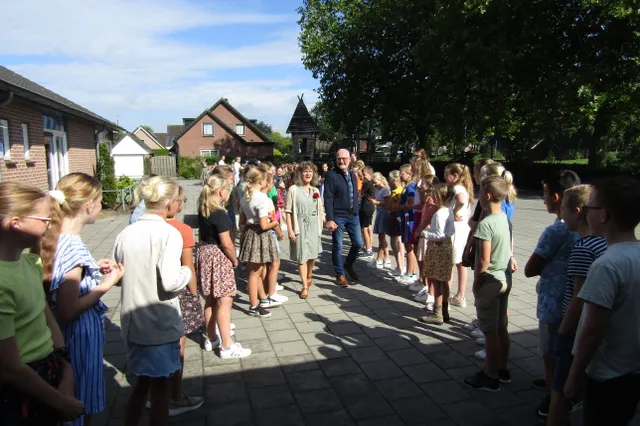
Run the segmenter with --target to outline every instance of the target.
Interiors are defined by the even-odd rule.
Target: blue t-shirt
[[[146,208],[145,201],[141,200],[139,204],[136,207],[130,217],[130,219],[129,223],[132,224],[137,222],[144,213]]]
[[[506,215],[510,224],[513,222],[513,216],[515,208],[514,204],[506,200],[502,200],[504,201],[501,204],[501,208],[502,210]]]
[[[544,266],[537,285],[538,300],[537,307],[537,318],[542,321],[555,323],[562,320],[562,303],[564,291],[566,284],[566,269],[570,254],[579,237],[577,233],[569,231],[562,220],[558,221],[544,230],[533,253],[535,253],[549,262]]]
[[[416,183],[412,182],[405,189],[402,194],[400,198],[400,204],[402,205],[406,203],[408,198],[414,198],[416,194]],[[414,218],[414,210],[410,209],[405,213],[407,218],[409,222],[413,222]]]

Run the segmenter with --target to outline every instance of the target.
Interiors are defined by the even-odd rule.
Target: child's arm
[[[478,250],[477,257],[476,266],[474,270],[474,286],[480,283],[480,276],[487,271],[490,264],[491,252],[491,240],[479,240]]]
[[[453,211],[455,221],[461,221],[462,217],[459,213],[465,205],[465,193],[460,193],[455,196],[455,201],[456,201],[454,206]]]
[[[182,266],[185,266],[190,268],[192,274],[191,279],[188,285],[189,290],[192,294],[197,296],[198,294],[196,275],[195,268],[193,261],[193,247],[182,248],[181,261]]]
[[[230,235],[230,231],[228,231],[218,233],[220,244],[221,249],[223,252],[231,262],[233,267],[236,268],[238,265],[238,260],[237,260],[235,247]]]
[[[547,263],[551,260],[544,258],[534,252],[531,256],[526,265],[524,272],[526,277],[532,277],[539,276],[542,272]]]
[[[170,232],[157,264],[157,269],[161,282],[164,291],[170,293],[180,291],[190,283],[192,276],[191,269],[181,265],[179,259],[181,258],[183,242],[182,236],[177,232]]]
[[[565,241],[560,234],[555,231],[552,225],[545,230],[541,236],[534,252],[526,264],[524,273],[526,277],[534,277],[540,275],[545,267],[551,260],[561,245]],[[564,236],[565,240],[568,236]]]
[[[264,216],[259,218],[259,224],[262,231],[270,230],[275,228],[279,226],[279,222],[277,221],[269,222],[268,216]]]
[[[575,277],[574,279],[573,296],[564,318],[559,329],[559,334],[566,334],[577,328],[580,317],[582,313],[584,303],[583,300],[578,297],[578,295],[587,277]]]

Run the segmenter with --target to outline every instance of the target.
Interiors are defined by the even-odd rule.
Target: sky
[[[318,99],[314,90],[318,84],[303,66],[297,39],[299,30],[297,9],[303,0],[20,0],[2,2],[3,23],[0,27],[0,64],[47,88],[132,131],[139,125],[148,124],[157,132],[165,132],[167,124],[182,124],[182,117],[196,117],[223,96],[248,119],[258,119],[272,125],[274,130],[284,133],[301,94],[309,110]]]

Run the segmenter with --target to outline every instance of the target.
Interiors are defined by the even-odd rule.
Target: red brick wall
[[[9,137],[11,148],[11,162],[6,162],[0,157],[0,172],[2,181],[19,181],[47,190],[49,190],[42,120],[42,113],[35,105],[15,100],[10,104],[0,108],[0,119],[7,120],[9,128]],[[29,162],[25,161],[22,128],[23,123],[28,125],[28,131],[30,158]]]
[[[94,139],[94,127],[92,123],[73,118],[68,118],[66,122],[69,172],[82,172],[93,176],[94,169],[96,165],[96,151]]]
[[[179,142],[180,152],[180,156],[200,156],[200,150],[217,150],[229,159],[238,155],[244,158],[262,158],[260,159],[272,158],[273,154],[273,145],[262,145],[252,146],[251,141],[258,142],[264,141],[247,127],[245,127],[245,139],[248,143],[241,143],[209,116],[206,115],[200,120],[180,138]],[[242,123],[222,105],[219,105],[214,111],[217,118],[222,121],[231,129],[235,131],[235,125]],[[202,123],[214,123],[214,136],[202,136]]]

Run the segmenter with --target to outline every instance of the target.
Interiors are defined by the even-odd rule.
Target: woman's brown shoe
[[[302,299],[307,299],[308,295],[308,288],[306,287],[301,290],[300,297]]]

